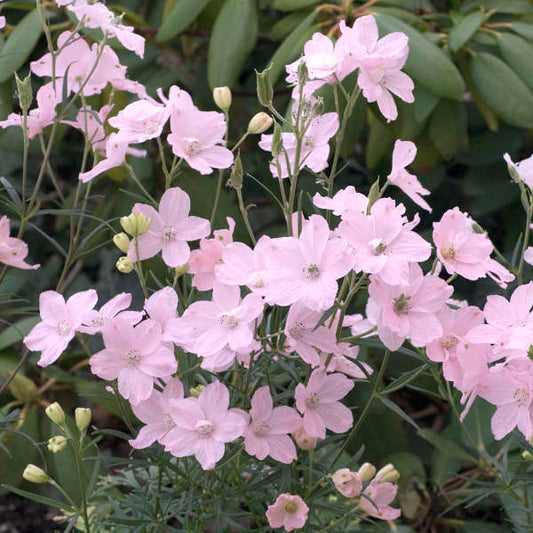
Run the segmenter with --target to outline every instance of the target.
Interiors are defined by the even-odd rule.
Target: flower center
[[[318,406],[319,402],[319,398],[317,394],[315,393],[310,393],[307,398],[306,401],[306,407],[312,409],[316,408]]]
[[[196,424],[195,429],[201,438],[209,438],[212,434],[214,430],[213,423],[209,420],[199,420]]]
[[[456,251],[454,247],[454,243],[450,243],[448,247],[441,250],[441,254],[444,259],[450,259],[454,260],[456,257]]]
[[[265,272],[264,270],[262,271],[257,271],[250,274],[249,281],[248,285],[252,287],[257,289],[262,288],[266,285],[264,280],[265,276]]]
[[[99,327],[103,326],[106,322],[105,318],[101,316],[98,316],[91,321],[91,325],[94,327]]]
[[[175,241],[177,237],[177,230],[172,226],[165,226],[163,229],[163,237],[166,241],[171,242]]]
[[[371,240],[368,244],[370,248],[373,255],[377,256],[383,254],[386,249],[386,245],[383,241],[383,240],[379,238],[376,238]]]
[[[291,328],[289,328],[289,336],[296,340],[300,340],[303,336],[307,329],[304,324],[300,322],[296,322]]]
[[[238,326],[239,322],[237,317],[231,312],[226,312],[221,315],[219,320],[221,325],[226,328],[229,329],[234,329]]]
[[[265,422],[261,422],[255,426],[254,432],[255,436],[259,438],[263,437],[267,433],[271,426],[267,423]]]
[[[304,148],[311,150],[315,147],[315,142],[313,138],[313,137],[308,136],[304,136],[303,140],[303,144]]]
[[[528,390],[524,389],[516,389],[513,397],[519,408],[525,408],[529,407],[530,403],[530,393]]]
[[[451,349],[455,347],[459,342],[459,338],[456,335],[452,334],[440,340],[440,344],[443,349]]]
[[[402,293],[399,297],[394,300],[394,311],[398,314],[406,314],[409,312],[410,308],[410,303],[409,303],[411,298],[410,296],[406,296]]]
[[[132,367],[137,366],[140,361],[140,357],[139,353],[135,350],[129,350],[126,355],[126,361],[128,365],[128,366]]]
[[[67,321],[63,320],[59,322],[58,322],[56,330],[57,330],[58,335],[63,336],[63,337],[69,335],[71,332],[71,327]]]
[[[174,428],[176,426],[170,414],[168,413],[166,413],[163,418],[163,422],[168,430],[170,430]]]
[[[191,156],[199,153],[200,152],[199,141],[198,139],[192,138],[187,138],[185,139],[186,143],[184,149],[185,153],[189,156]]]
[[[143,122],[143,126],[146,133],[151,134],[155,134],[158,130],[159,126],[158,122],[152,119],[148,119]]]
[[[284,508],[285,512],[291,514],[293,514],[297,512],[298,506],[296,502],[292,501],[289,501],[285,503]]]
[[[305,273],[307,278],[311,280],[318,279],[320,276],[320,271],[317,265],[313,263],[314,264],[310,264],[306,265],[303,269],[304,274]]]

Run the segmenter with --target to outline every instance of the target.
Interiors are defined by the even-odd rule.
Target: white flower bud
[[[64,424],[65,420],[65,414],[63,410],[58,402],[54,402],[47,407],[45,411],[47,416],[55,423],[60,426]]]
[[[76,424],[79,430],[83,432],[87,429],[90,423],[92,414],[90,408],[83,408],[79,407],[75,409],[75,418]]]
[[[130,215],[121,217],[120,222],[123,228],[129,235],[134,236],[139,236],[145,233],[150,227],[152,220],[151,218],[145,216],[141,213],[131,213]]]
[[[113,242],[115,245],[121,252],[126,253],[128,252],[130,241],[126,233],[122,232],[118,233],[113,236]]]
[[[400,476],[399,472],[395,468],[393,464],[388,464],[383,467],[377,472],[376,477],[381,482],[394,482],[398,480]]]
[[[37,466],[32,464],[28,464],[24,470],[22,475],[24,479],[30,482],[35,483],[45,483],[50,481],[50,478],[46,472]]]
[[[225,112],[229,110],[231,106],[232,102],[232,94],[230,89],[226,86],[222,87],[215,87],[213,90],[213,98],[216,104],[221,110]]]
[[[117,260],[116,265],[117,270],[118,270],[123,273],[129,273],[133,271],[133,263],[131,259],[130,259],[126,256],[122,256]]]
[[[58,435],[60,436],[55,436],[49,439],[48,443],[47,444],[48,450],[53,453],[58,453],[64,450],[67,444],[67,440],[64,436]]]
[[[371,480],[374,476],[376,473],[376,469],[372,464],[368,463],[364,463],[359,469],[358,472],[360,475],[363,482],[367,482]]]
[[[260,112],[253,116],[248,125],[248,129],[247,130],[249,134],[260,134],[264,132],[270,128],[273,123],[273,118],[264,112]]]

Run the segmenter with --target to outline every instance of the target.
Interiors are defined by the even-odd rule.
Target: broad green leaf
[[[159,42],[167,41],[180,33],[188,27],[204,9],[210,0],[179,0],[174,7],[170,10],[169,14],[164,17],[163,22],[156,36],[156,40]]]
[[[431,118],[429,126],[429,134],[430,138],[445,160],[450,159],[460,151],[466,149],[468,144],[467,125],[467,118],[464,104],[443,98],[437,107]]]
[[[510,24],[510,29],[516,33],[529,40],[533,42],[533,24],[530,23],[517,21]]]
[[[463,79],[458,69],[445,53],[426,39],[422,33],[405,23],[390,16],[377,13],[376,19],[382,35],[398,31],[405,33],[409,39],[409,54],[404,71],[438,95],[457,100],[461,100],[466,87]]]
[[[473,462],[474,460],[463,448],[450,439],[429,429],[422,429],[418,431],[418,435],[429,442],[442,453],[451,457],[462,461]]]
[[[258,33],[258,26],[256,2],[248,0],[226,0],[224,5],[216,20],[209,44],[208,59],[208,79],[211,87],[224,86],[232,87],[236,82],[246,59],[255,46]]]
[[[439,97],[431,91],[419,84],[420,85],[415,86],[414,95],[415,100],[413,104],[414,110],[414,115],[416,120],[421,123],[430,115],[437,105],[439,100]]]
[[[448,36],[448,44],[451,50],[455,52],[462,48],[475,33],[479,28],[483,22],[485,17],[484,13],[480,11],[476,11],[471,13],[470,13],[461,19],[459,23],[454,25],[451,29]]]
[[[507,63],[526,84],[533,91],[533,44],[518,36],[508,33],[499,33],[497,37],[499,47],[501,54]]]
[[[311,6],[317,4],[320,0],[274,0],[274,8],[283,11],[292,11],[303,8]]]
[[[533,7],[529,0],[470,0],[461,4],[461,12],[468,12],[477,7],[482,7],[487,11],[494,10],[503,13],[518,14],[533,13]]]
[[[305,19],[308,14],[306,11],[297,11],[299,12],[294,12],[287,15],[275,23],[272,27],[270,31],[270,36],[272,40],[277,41],[281,41],[285,38]]]
[[[37,316],[32,316],[20,320],[14,324],[13,324],[0,333],[0,351],[22,340],[29,332],[41,319]]]
[[[305,41],[310,37],[314,30],[312,24],[317,16],[317,12],[313,11],[297,26],[283,42],[271,58],[267,65],[272,64],[270,75],[272,83],[274,85],[284,70],[286,65],[295,59],[302,51]]]
[[[378,119],[371,115],[370,114],[369,123],[369,129],[370,127],[365,153],[366,166],[371,169],[375,168],[380,162],[389,149],[392,144],[394,139],[391,130]]]
[[[497,115],[509,124],[526,128],[533,128],[533,94],[515,72],[499,58],[491,54],[483,52],[472,57],[470,63],[470,70],[473,82],[489,108]]]
[[[27,14],[17,25],[7,40],[5,45],[2,50],[0,57],[0,83],[7,81],[13,74],[17,70],[22,66],[32,52],[40,37],[43,30],[38,12],[36,9]]]

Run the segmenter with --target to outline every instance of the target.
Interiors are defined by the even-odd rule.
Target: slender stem
[[[240,210],[246,227],[251,240],[254,245],[256,244],[256,239],[254,235],[253,231],[249,222],[248,215],[247,211],[244,205],[241,189],[236,189],[239,205]]]
[[[130,164],[126,163],[125,166],[130,176],[137,185],[141,190],[145,196],[154,206],[158,206],[158,203],[142,184],[137,176],[134,171]]]
[[[215,197],[211,214],[210,221],[211,228],[213,228],[213,225],[215,218],[219,202],[221,192],[224,174],[224,169],[219,169],[217,184]]]
[[[524,254],[529,243],[530,229],[531,220],[533,213],[533,203],[531,198],[526,194],[527,208],[527,214],[525,227],[524,234],[524,238],[522,246],[521,255],[517,272],[517,275],[519,283],[522,283],[522,275],[524,264]]]

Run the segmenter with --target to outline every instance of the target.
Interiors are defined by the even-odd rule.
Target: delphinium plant
[[[347,122],[359,97],[375,104],[387,122],[397,118],[396,99],[413,102],[414,82],[402,70],[409,53],[408,38],[398,31],[380,38],[372,15],[341,23],[335,39],[316,32],[305,45],[303,55],[286,69],[292,97],[287,111],[276,108],[268,69],[257,74],[257,98],[265,110],[252,117],[242,137],[232,144],[228,139],[232,92],[226,87],[215,88],[214,99],[221,112],[199,110],[190,94],[177,86],[150,96],[144,86],[130,78],[109,43],[117,41],[142,58],[145,42],[100,2],[56,0],[75,19],[74,27],[56,35],[48,23],[46,8],[37,1],[49,51],[31,64],[31,75],[17,83],[21,114],[12,114],[0,126],[21,128],[24,141],[22,189],[9,189],[9,202],[18,226],[17,237],[10,237],[8,217],[1,218],[0,261],[7,267],[39,269],[23,240],[32,219],[40,213],[40,190],[45,179],[58,187],[50,161],[61,127],[76,128],[86,140],[68,217],[69,245],[56,286],[39,294],[39,321],[25,337],[20,367],[36,352],[40,367],[52,365],[75,345],[87,356],[79,363],[105,383],[127,425],[127,431],[113,433],[129,441],[132,456],[115,460],[97,452],[104,428],[90,427],[91,412],[78,407],[73,420],[56,402],[45,408],[57,434],[47,444],[53,454],[71,453],[79,484],[74,495],[47,471],[47,464],[26,466],[25,480],[49,484],[57,491],[45,496],[10,487],[15,492],[60,509],[68,531],[268,531],[275,529],[317,531],[351,531],[373,529],[380,520],[395,531],[407,530],[395,501],[400,474],[394,464],[371,465],[354,445],[373,403],[379,400],[408,422],[417,425],[393,398],[423,374],[435,381],[437,393],[448,401],[457,420],[462,420],[478,397],[495,406],[490,429],[498,442],[513,432],[514,444],[507,440],[492,454],[466,428],[468,453],[451,440],[428,431],[420,433],[437,446],[454,446],[478,467],[475,476],[464,475],[465,495],[472,501],[494,494],[504,494],[509,508],[519,509],[512,520],[525,530],[533,527],[528,485],[533,393],[533,284],[522,281],[529,261],[533,174],[531,159],[509,165],[510,175],[520,189],[526,216],[525,229],[514,257],[508,260],[497,250],[484,230],[457,206],[446,211],[427,239],[417,232],[420,214],[408,218],[405,206],[386,195],[396,188],[410,207],[431,214],[429,191],[407,169],[418,152],[414,142],[396,140],[390,175],[375,180],[367,195],[336,183]],[[122,274],[136,277],[145,301],[141,308],[131,309],[132,295],[124,292],[102,302],[93,287],[65,296],[64,286],[71,275],[87,228],[92,184],[116,167],[124,167],[137,188],[138,200],[130,213],[115,213],[117,219],[103,222],[90,232],[113,231],[113,242],[122,253],[115,265]],[[268,157],[270,174],[260,179],[279,208],[287,228],[283,235],[255,235],[242,191],[248,178],[238,150],[246,138],[259,135],[258,149]],[[188,167],[219,181],[210,220],[190,215],[190,197],[180,186],[180,175]],[[489,277],[494,289],[483,310],[454,297],[454,281],[460,277],[472,282]],[[154,144],[164,179],[153,194],[138,176],[130,160],[148,156]],[[213,227],[223,185],[233,188],[242,219],[227,218],[227,227]],[[411,357],[417,366],[391,381],[384,378],[395,351]],[[42,162],[37,176],[28,176],[28,145],[34,137],[42,144]],[[311,175],[322,190],[308,202],[299,186],[302,175]],[[354,403],[352,392],[366,380],[372,387],[366,403]],[[332,92],[336,111],[324,112],[323,93]],[[112,100],[116,93],[126,93],[129,103],[117,111]],[[248,242],[234,241],[234,229],[243,224]],[[379,355],[371,362],[360,354],[370,346]],[[38,77],[43,80],[33,104],[32,89]],[[3,385],[3,390],[19,378],[14,372]]]

